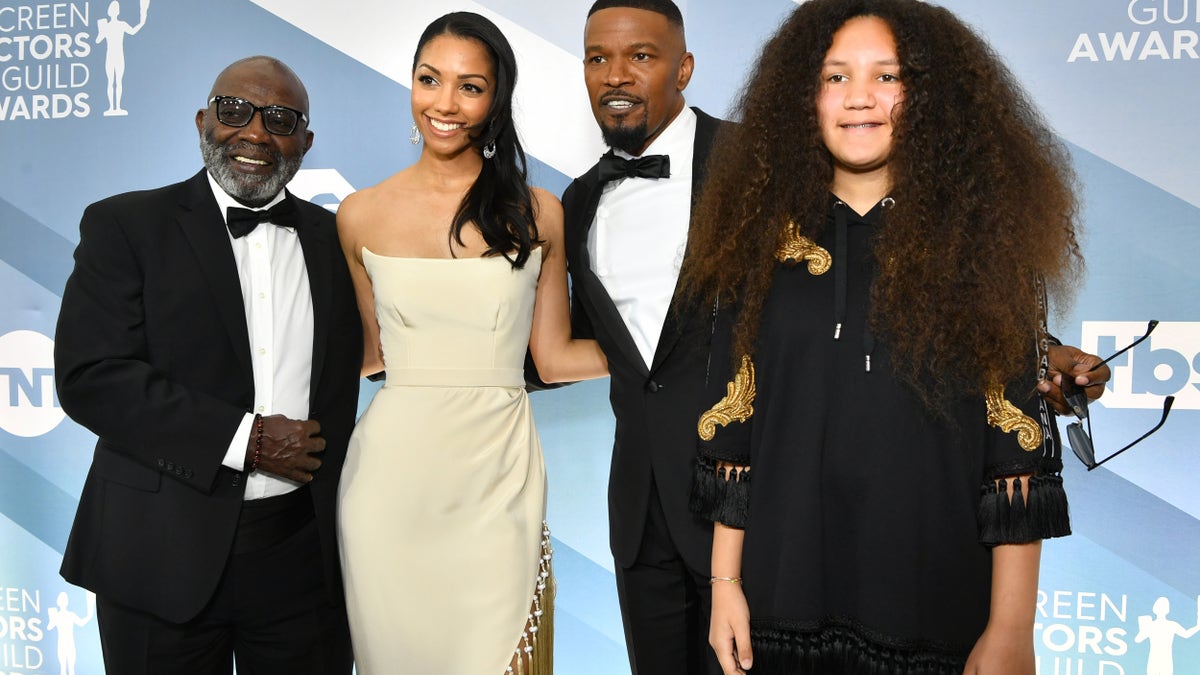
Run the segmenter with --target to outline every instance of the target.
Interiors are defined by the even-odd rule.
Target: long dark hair
[[[813,240],[825,223],[833,168],[819,131],[816,106],[822,64],[836,31],[852,18],[871,15],[887,22],[895,38],[903,91],[888,164],[894,201],[878,231],[874,251],[880,272],[872,290],[869,321],[889,341],[896,373],[912,384],[933,409],[955,392],[977,391],[1030,370],[1029,351],[1039,326],[1039,278],[1056,298],[1065,299],[1082,262],[1076,238],[1077,205],[1074,176],[1066,152],[996,54],[976,34],[945,9],[912,0],[810,0],[799,6],[764,48],[741,102],[742,123],[724,132],[713,152],[710,174],[695,215],[683,283],[693,294],[708,298],[736,296],[742,308],[735,334],[736,354],[752,353],[776,262],[774,254],[791,219]]]
[[[478,151],[494,143],[495,155],[490,159],[485,158],[479,175],[461,202],[451,225],[450,236],[462,246],[461,232],[467,224],[474,223],[488,246],[484,256],[503,255],[517,268],[522,268],[539,240],[532,194],[528,185],[526,157],[517,134],[512,113],[512,101],[517,75],[516,59],[510,44],[495,24],[483,16],[468,12],[452,12],[433,21],[421,35],[414,54],[413,71],[426,44],[435,37],[446,35],[472,40],[484,46],[491,59],[495,75],[492,101],[480,134],[471,138]]]

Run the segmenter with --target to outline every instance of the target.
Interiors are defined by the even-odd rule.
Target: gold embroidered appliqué
[[[786,262],[790,260],[796,262],[807,262],[809,274],[822,275],[830,269],[832,264],[832,259],[828,251],[817,245],[811,240],[799,234],[797,227],[794,221],[789,220],[785,233],[785,240],[776,253],[776,258],[781,262]]]
[[[732,381],[727,384],[727,395],[701,416],[698,426],[698,433],[702,440],[709,441],[714,437],[717,425],[724,426],[734,421],[744,422],[754,414],[752,404],[755,397],[755,375],[753,363],[748,355],[744,355],[739,370]]]
[[[1027,451],[1032,451],[1041,445],[1043,439],[1041,427],[1032,419],[1005,398],[1003,386],[993,386],[986,392],[987,420],[990,425],[997,427],[1006,433],[1016,430],[1018,442],[1021,448]]]

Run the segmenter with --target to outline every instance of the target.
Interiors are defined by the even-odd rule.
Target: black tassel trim
[[[1065,536],[1071,533],[1065,492],[1062,487],[1062,477],[1057,475],[1038,475],[1028,478],[1028,495],[1023,495],[1021,478],[1013,478],[1013,494],[1011,500],[1008,495],[1008,479],[1002,478],[996,481],[988,481],[982,486],[978,517],[980,532],[979,543],[990,545],[1025,543],[1042,539]]]
[[[751,639],[754,661],[753,672],[799,675],[961,675],[967,655],[958,655],[929,646],[890,644],[874,640],[851,627],[842,625],[825,625],[814,631],[799,631],[774,627],[751,626]]]
[[[727,475],[724,469],[718,470],[716,461],[707,457],[698,457],[695,465],[689,505],[691,511],[707,519],[733,527],[744,528],[747,522],[749,513],[750,469],[739,470],[731,469]]]
[[[1068,503],[1061,476],[1056,474],[1042,474],[1030,478],[1030,488],[1028,497],[1031,525],[1033,529],[1031,536],[1042,539],[1066,536],[1071,534]]]

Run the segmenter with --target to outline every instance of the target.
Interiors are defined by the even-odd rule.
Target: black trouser
[[[711,593],[708,576],[689,568],[671,538],[656,487],[652,489],[645,528],[637,557],[632,567],[616,568],[616,582],[632,675],[721,675],[721,670],[708,640]]]
[[[353,664],[345,606],[331,603],[324,579],[319,535],[306,488],[296,494],[245,503],[234,551],[209,605],[196,618],[184,624],[175,624],[97,596],[97,614],[106,672],[115,675],[230,675],[235,658],[238,675],[349,675]]]

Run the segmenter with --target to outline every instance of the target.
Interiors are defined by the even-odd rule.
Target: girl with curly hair
[[[1070,534],[1054,411],[1035,391],[1047,368],[1046,298],[1061,298],[1082,263],[1076,240],[1077,207],[1067,155],[994,52],[950,11],[914,0],[811,0],[799,6],[764,48],[741,102],[742,120],[718,142],[692,234],[683,285],[715,306],[709,381],[719,402],[703,416],[692,509],[714,520],[712,643],[726,673],[885,673],[1034,673],[1033,629],[1041,539]]]

